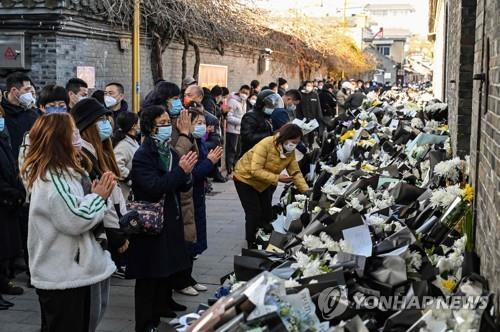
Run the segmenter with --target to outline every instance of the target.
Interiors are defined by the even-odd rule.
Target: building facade
[[[0,57],[4,57],[0,64],[0,85],[8,73],[20,69],[28,73],[38,87],[52,82],[63,86],[71,77],[76,77],[79,72],[94,73],[95,89],[103,89],[106,83],[118,81],[123,84],[127,93],[132,91],[131,66],[132,61],[131,32],[101,20],[104,10],[100,1],[53,1],[37,0],[29,2],[17,0],[15,1],[3,1],[0,10],[0,19],[2,23],[0,30]],[[242,45],[228,45],[223,56],[200,41],[200,49],[201,63],[209,66],[217,66],[224,69],[227,77],[226,84],[231,91],[235,91],[243,84],[249,84],[251,80],[257,79],[266,85],[281,76],[288,79],[290,87],[299,87],[298,67],[285,62],[273,61],[272,55],[266,71],[259,70],[259,61],[263,50]],[[182,80],[182,53],[183,45],[173,42],[163,54],[163,65],[164,79],[180,84]],[[151,51],[150,40],[142,34],[140,51],[141,75],[141,93],[143,97],[153,86],[150,57]],[[12,68],[9,61],[7,49],[18,53],[18,59],[22,57],[26,62],[23,68]],[[191,48],[187,58],[187,75],[192,75],[195,61],[195,55]]]
[[[450,130],[453,150],[456,155],[471,155],[471,174],[475,191],[476,249],[481,259],[481,272],[490,282],[490,286],[496,294],[500,294],[500,249],[498,245],[500,238],[500,49],[500,2],[493,0],[430,0],[430,38],[435,44],[435,61],[434,75],[436,97],[443,99],[448,103]],[[500,302],[497,297],[497,309]]]

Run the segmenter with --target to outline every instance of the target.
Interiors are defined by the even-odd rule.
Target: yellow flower
[[[441,282],[441,286],[445,289],[451,292],[452,291],[454,290],[457,284],[457,282],[453,279],[442,279]]]
[[[367,164],[362,165],[361,168],[364,171],[368,172],[372,172],[378,169],[376,168],[378,167],[376,167],[372,165],[367,163]]]
[[[353,129],[353,130],[346,131],[340,138],[340,142],[343,143],[348,139],[352,138],[356,134],[356,130]]]
[[[357,143],[358,146],[364,146],[362,147],[370,146],[374,146],[376,143],[375,139],[370,139],[366,140],[362,140]]]
[[[474,190],[472,186],[468,183],[467,183],[464,188],[463,191],[463,196],[464,200],[470,203],[473,201],[474,195]]]
[[[444,124],[437,128],[439,131],[448,131],[449,129],[448,125],[446,124]]]

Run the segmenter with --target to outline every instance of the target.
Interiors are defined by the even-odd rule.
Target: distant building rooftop
[[[364,10],[368,12],[389,11],[397,11],[406,10],[414,12],[416,10],[415,9],[411,4],[407,3],[402,3],[400,4],[369,4],[364,7]]]

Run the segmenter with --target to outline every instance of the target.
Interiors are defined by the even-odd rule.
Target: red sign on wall
[[[9,47],[5,50],[4,55],[4,57],[9,60],[15,60],[17,56],[16,52],[11,48]]]

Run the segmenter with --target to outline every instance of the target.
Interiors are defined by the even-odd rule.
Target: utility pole
[[[132,67],[132,108],[134,112],[138,113],[140,109],[140,0],[134,0],[133,25],[133,32]]]
[[[344,0],[343,9],[343,24],[344,30],[347,26],[347,19],[346,15],[347,5],[347,0]]]

